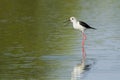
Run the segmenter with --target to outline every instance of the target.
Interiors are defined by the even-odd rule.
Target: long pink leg
[[[86,48],[82,47],[82,56],[84,61],[86,58],[86,54],[85,49]]]
[[[83,31],[82,33],[82,47],[84,47],[84,44],[87,37],[86,36]]]
[[[87,38],[85,33],[84,32],[82,33],[85,41]]]
[[[86,35],[82,32],[82,37],[83,35],[82,42],[82,52],[83,60],[87,59],[86,58],[86,54],[85,50],[84,45],[86,39]]]

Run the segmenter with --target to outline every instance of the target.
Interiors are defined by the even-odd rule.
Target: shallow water
[[[120,0],[103,0],[105,1],[97,0],[93,1],[93,0],[73,0],[68,1],[48,0],[39,0],[33,1],[15,0],[9,1],[5,0],[1,0],[0,3],[0,42],[0,64],[1,62],[0,69],[0,80],[116,80],[120,79],[120,53],[119,55],[120,49],[120,35],[119,37],[120,31],[120,26],[119,28],[120,20],[120,14],[119,16],[120,10],[119,11],[120,4]],[[90,69],[88,70],[84,70],[83,73],[77,72],[77,75],[75,72],[76,68],[79,68],[79,64],[81,63],[81,34],[79,31],[75,31],[72,27],[72,24],[67,25],[63,22],[71,16],[75,16],[78,19],[86,22],[93,27],[97,28],[97,30],[86,30],[87,38],[85,45],[87,56],[86,64],[91,64]]]

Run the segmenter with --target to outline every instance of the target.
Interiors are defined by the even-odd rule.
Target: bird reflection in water
[[[86,62],[85,56],[84,58],[84,54],[82,57],[81,63],[76,65],[73,69],[72,73],[71,74],[71,80],[78,80],[76,79],[81,78],[84,72],[89,70],[91,65],[92,64],[88,64],[84,63]],[[84,48],[83,46],[82,48]]]

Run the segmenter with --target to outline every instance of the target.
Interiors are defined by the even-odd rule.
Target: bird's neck
[[[75,20],[71,23],[73,23],[73,25],[77,24],[77,21]]]
[[[77,26],[77,21],[76,20],[71,23],[73,23],[73,27],[76,28]]]
[[[77,23],[77,22],[76,18],[73,22],[73,23]]]

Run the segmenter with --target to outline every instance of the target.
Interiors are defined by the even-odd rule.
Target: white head
[[[72,22],[76,21],[76,18],[74,17],[70,17],[70,21]]]

